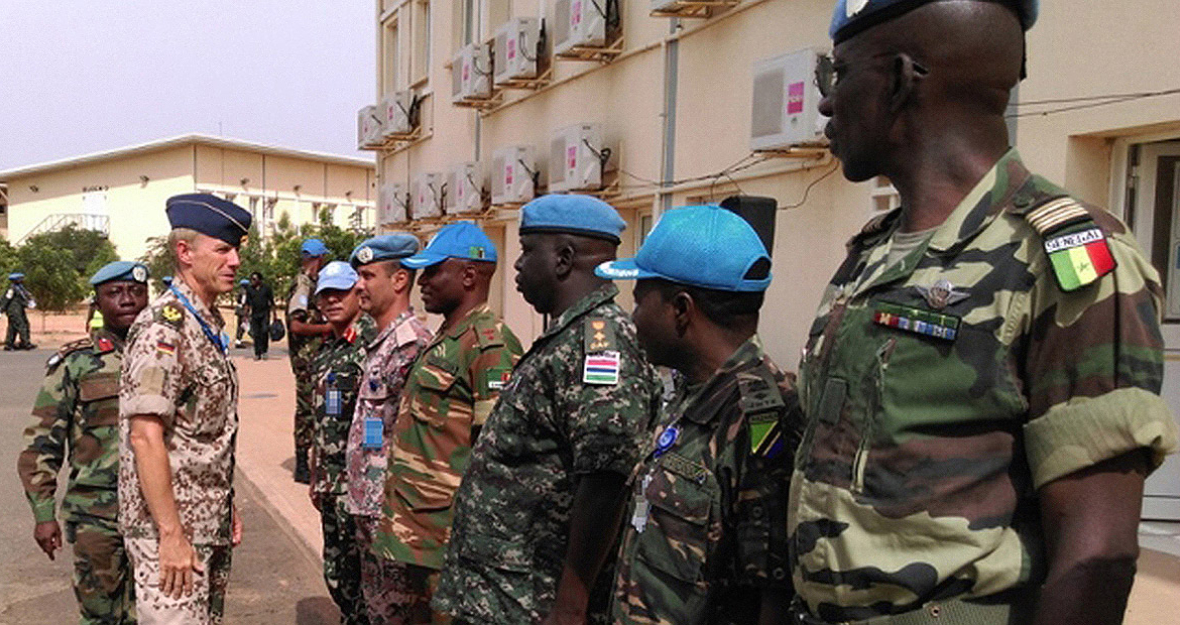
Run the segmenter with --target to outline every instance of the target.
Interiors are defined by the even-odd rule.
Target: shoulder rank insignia
[[[965,292],[956,290],[954,286],[949,280],[943,279],[939,279],[931,287],[917,286],[915,287],[922,296],[933,309],[940,310],[948,306],[962,301],[968,298],[969,294]]]
[[[47,369],[51,370],[61,363],[70,354],[77,351],[94,347],[93,339],[87,337],[67,343],[61,347],[47,360],[46,365]]]
[[[873,320],[876,324],[939,339],[950,341],[956,340],[960,324],[960,317],[887,302],[879,302],[875,305]]]
[[[1044,239],[1043,246],[1048,256],[1055,279],[1063,292],[1071,292],[1094,282],[1116,269],[1116,263],[1110,251],[1105,233],[1092,220],[1084,207],[1071,197],[1063,197],[1049,201],[1026,214],[1025,218]]]
[[[184,315],[182,308],[178,304],[172,303],[166,303],[160,309],[157,316],[157,319],[177,328],[181,328]]]
[[[592,317],[587,320],[585,327],[584,352],[588,354],[616,349],[616,339],[613,326],[603,317]]]

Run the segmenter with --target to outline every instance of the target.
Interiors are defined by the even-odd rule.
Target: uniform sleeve
[[[660,384],[656,372],[647,362],[632,336],[624,336],[620,330],[618,381],[608,384],[592,384],[585,381],[586,359],[584,349],[575,350],[576,357],[565,363],[568,388],[565,395],[569,400],[565,409],[570,416],[568,433],[573,451],[573,467],[576,474],[611,472],[629,476],[640,459],[640,454],[659,405]]]
[[[1117,266],[1113,272],[1073,292],[1062,292],[1048,267],[1040,273],[1029,299],[1029,326],[1026,330],[1025,390],[1029,404],[1029,420],[1024,427],[1028,460],[1037,488],[1057,478],[1136,449],[1145,448],[1151,452],[1154,469],[1177,448],[1177,427],[1160,393],[1163,370],[1163,343],[1158,320],[1163,299],[1157,273],[1131,240],[1123,234],[1108,239]]]
[[[57,476],[64,462],[71,421],[77,398],[76,385],[70,376],[67,364],[63,363],[51,370],[45,379],[34,403],[32,423],[24,430],[25,449],[18,456],[18,472],[36,522],[41,523],[55,520]]]
[[[522,349],[515,337],[508,332],[504,332],[501,340],[480,350],[468,369],[468,381],[472,390],[473,408],[473,426],[483,426],[493,409],[502,389],[509,379],[512,371],[522,354]]]
[[[295,315],[297,312],[307,316],[311,296],[309,283],[299,277],[289,299],[287,311],[289,315]]]
[[[125,419],[135,415],[152,415],[160,418],[166,426],[170,426],[183,393],[183,365],[178,358],[184,347],[182,333],[172,325],[156,321],[145,326],[133,336],[126,348],[122,366],[120,397],[120,418]]]

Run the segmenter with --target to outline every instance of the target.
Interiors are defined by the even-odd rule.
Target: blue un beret
[[[18,272],[13,272],[15,273],[10,273],[8,277],[9,281],[19,281],[24,279],[25,274]]]
[[[367,239],[355,248],[350,257],[350,263],[354,268],[374,262],[388,260],[398,260],[410,257],[418,252],[420,245],[418,239],[413,235],[404,232],[381,235]]]
[[[105,283],[115,281],[128,281],[146,284],[149,276],[148,268],[140,263],[128,261],[114,261],[101,268],[90,278],[89,283],[93,286],[98,286]]]
[[[893,19],[921,6],[938,0],[837,0],[829,32],[832,39],[837,44],[873,26]],[[1036,22],[1039,11],[1039,0],[978,0],[1002,4],[1014,10],[1020,18],[1024,30],[1029,30]]]
[[[167,200],[166,209],[167,215],[172,228],[187,228],[223,241],[235,247],[239,246],[242,238],[248,234],[252,219],[251,213],[229,201],[210,194],[198,193],[173,196]]]
[[[594,197],[574,194],[549,194],[533,200],[526,204],[521,210],[519,233],[524,234],[536,232],[565,233],[604,239],[617,243],[621,241],[620,235],[626,227],[626,223],[612,206]]]

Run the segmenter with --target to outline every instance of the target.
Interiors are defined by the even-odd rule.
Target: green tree
[[[8,275],[19,270],[18,263],[19,261],[16,248],[11,245],[6,239],[0,239],[0,280],[6,280]]]
[[[26,274],[25,283],[42,310],[58,311],[64,310],[86,298],[90,293],[89,277],[104,265],[119,258],[114,247],[104,235],[95,231],[83,229],[70,225],[65,228],[32,236],[16,250],[17,267]]]

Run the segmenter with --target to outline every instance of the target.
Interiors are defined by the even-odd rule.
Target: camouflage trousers
[[[7,314],[7,319],[6,346],[11,347],[16,347],[18,335],[20,340],[19,345],[28,345],[31,343],[30,338],[30,328],[26,314],[23,311],[17,314]]]
[[[114,522],[71,522],[66,524],[66,538],[73,545],[74,557],[73,586],[81,614],[80,624],[85,625],[128,625],[136,623],[134,599],[134,586],[130,573],[130,566],[121,535]]]
[[[125,543],[134,571],[136,608],[140,625],[220,625],[223,620],[225,594],[229,576],[233,549],[228,545],[193,544],[197,556],[204,566],[204,572],[194,574],[195,581],[192,594],[175,599],[162,593],[159,587],[158,541],[153,538],[126,538]]]
[[[298,353],[291,355],[291,366],[294,374],[296,386],[296,404],[294,418],[294,440],[296,450],[310,448],[313,442],[314,422],[314,404],[315,382],[310,358],[301,354],[306,349],[305,345]]]
[[[324,579],[330,594],[340,609],[343,625],[368,625],[369,621],[361,589],[361,568],[362,554],[358,546],[356,525],[346,509],[341,495],[326,494],[321,496],[320,502],[323,537],[323,551]]]
[[[413,590],[412,582],[407,565],[375,555],[371,549],[379,521],[379,517],[353,516],[357,531],[357,541],[361,554],[361,582],[362,592],[372,625],[408,625],[415,622],[412,618],[416,605],[422,600]]]

